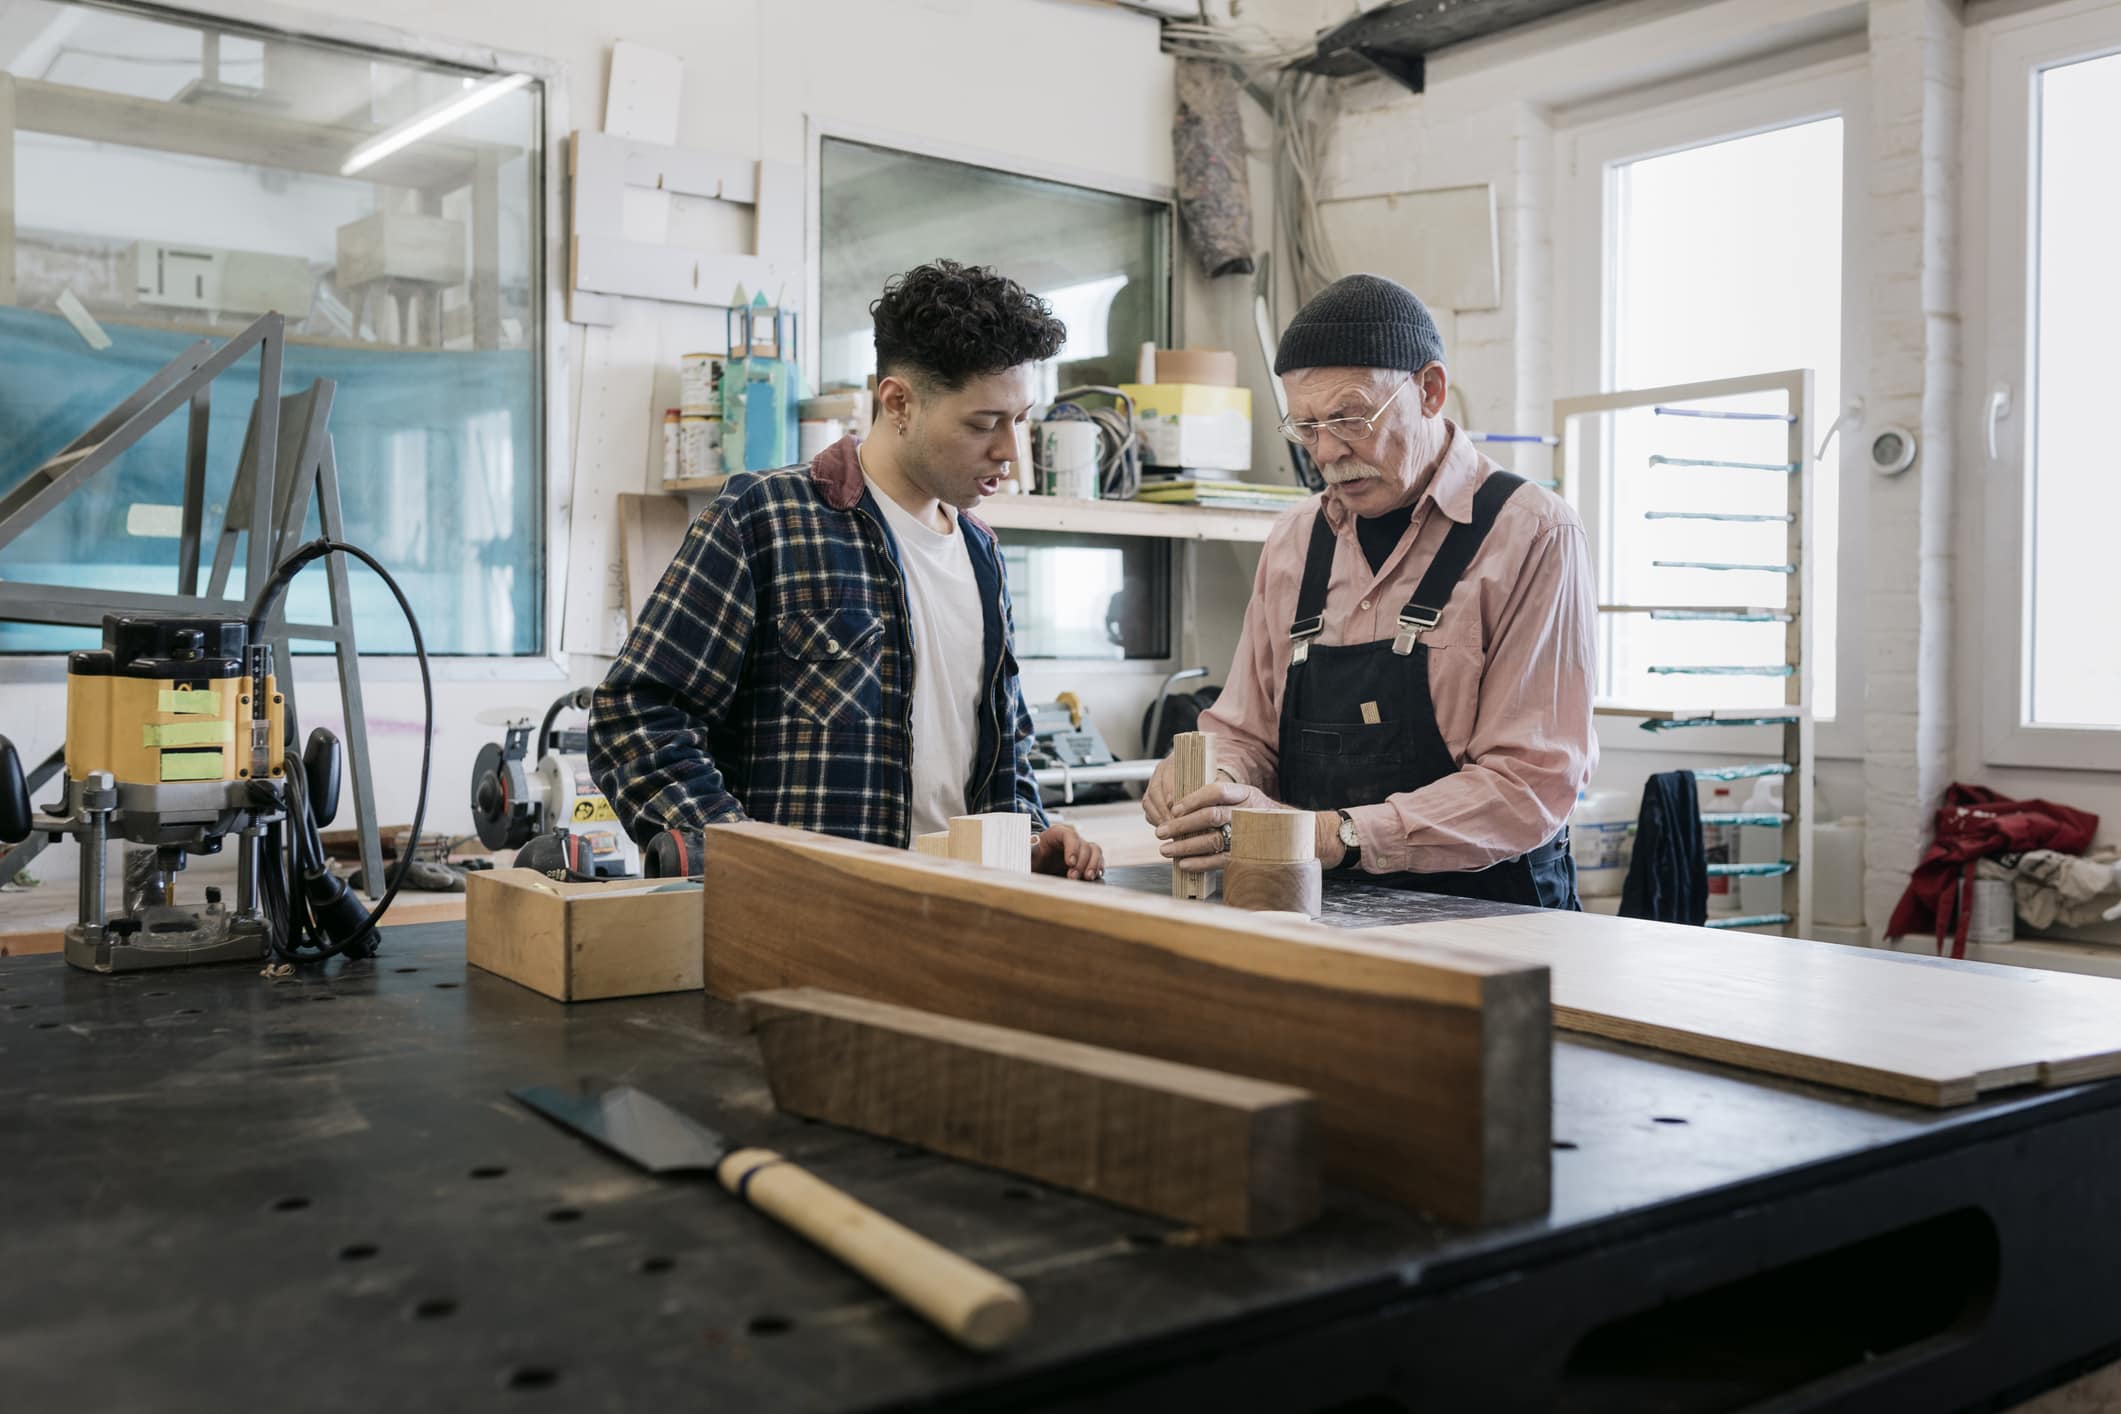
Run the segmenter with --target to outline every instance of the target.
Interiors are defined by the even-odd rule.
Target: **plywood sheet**
[[[2068,1084],[2121,1074],[2121,980],[1954,961],[1599,915],[1547,912],[1369,930],[1369,935],[1467,949],[1551,969],[1555,1025],[1794,1078],[1925,1105],[1949,1107],[2012,1086]]]

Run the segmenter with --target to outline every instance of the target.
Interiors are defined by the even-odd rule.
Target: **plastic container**
[[[1714,865],[1737,862],[1739,848],[1738,827],[1705,823],[1703,829],[1706,864]],[[1741,901],[1733,876],[1712,874],[1707,880],[1709,912],[1723,914],[1738,913]],[[1727,785],[1717,785],[1703,808],[1708,812],[1733,812],[1736,808],[1733,793]]]
[[[1630,832],[1636,821],[1636,803],[1625,791],[1610,789],[1579,791],[1576,805],[1570,818],[1571,852],[1576,867],[1578,893],[1584,897],[1608,897],[1621,895],[1628,867]]]
[[[1977,877],[1973,883],[1971,909],[1966,937],[1969,943],[1982,944],[2010,943],[2016,939],[2016,919],[2013,889],[2010,880]]]
[[[1865,821],[1861,816],[1847,816],[1829,824],[1815,825],[1812,841],[1813,913],[1815,924],[1838,927],[1857,927],[1865,925],[1864,877]]]
[[[1796,911],[1794,891],[1786,893],[1784,887],[1787,876],[1743,876],[1737,881],[1741,911],[1750,916]],[[1739,861],[1748,864],[1774,863],[1782,859],[1782,830],[1772,826],[1745,826],[1740,828]],[[1782,777],[1757,777],[1742,808],[1748,813],[1773,814],[1782,811]]]

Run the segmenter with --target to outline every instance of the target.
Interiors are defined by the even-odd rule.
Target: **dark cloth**
[[[1230,65],[1216,60],[1185,58],[1175,64],[1176,110],[1173,134],[1178,203],[1183,229],[1206,277],[1250,273],[1254,270],[1252,214],[1245,140],[1240,111],[1241,76]]]
[[[2010,800],[1986,788],[1956,783],[1948,787],[1936,817],[1934,834],[1887,925],[1888,940],[1919,932],[1934,934],[1941,955],[1949,933],[1954,957],[1964,957],[1976,860],[2042,848],[2076,855],[2088,848],[2097,832],[2099,816],[2043,800]]]
[[[1634,850],[1618,911],[1624,916],[1702,926],[1706,922],[1708,903],[1707,864],[1696,779],[1691,771],[1673,771],[1653,775],[1646,783],[1639,810]]]
[[[1373,518],[1357,517],[1356,524],[1358,539],[1367,562],[1373,574],[1379,572],[1411,525],[1415,506],[1409,505]]]
[[[854,438],[827,447],[808,467],[732,475],[718,499],[696,519],[592,701],[588,753],[592,776],[634,838],[645,845],[666,829],[695,834],[709,823],[747,818],[905,848],[911,827],[911,695],[915,664],[897,548],[859,465]],[[983,600],[983,653],[979,735],[965,786],[968,811],[1028,813],[1038,829],[1046,824],[1030,759],[1034,733],[1013,657],[1010,601],[994,534],[968,512],[957,521]]]
[[[1429,310],[1415,294],[1391,279],[1371,274],[1353,274],[1336,281],[1307,302],[1289,324],[1278,347],[1275,365],[1276,375],[1310,367],[1354,367],[1395,369],[1414,372],[1445,357],[1443,341]]]

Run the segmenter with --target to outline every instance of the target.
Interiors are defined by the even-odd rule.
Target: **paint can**
[[[2010,943],[2016,938],[2016,921],[2014,897],[2011,882],[2005,879],[1978,877],[1974,881],[1967,937],[1969,943],[1987,944]]]
[[[680,356],[680,411],[685,416],[719,416],[722,410],[722,384],[726,371],[726,358],[720,354],[692,353]]]

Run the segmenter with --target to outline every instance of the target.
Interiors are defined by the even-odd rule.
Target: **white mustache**
[[[1329,485],[1342,484],[1364,479],[1382,479],[1383,473],[1377,469],[1358,462],[1345,461],[1329,466],[1321,466],[1320,470]]]

